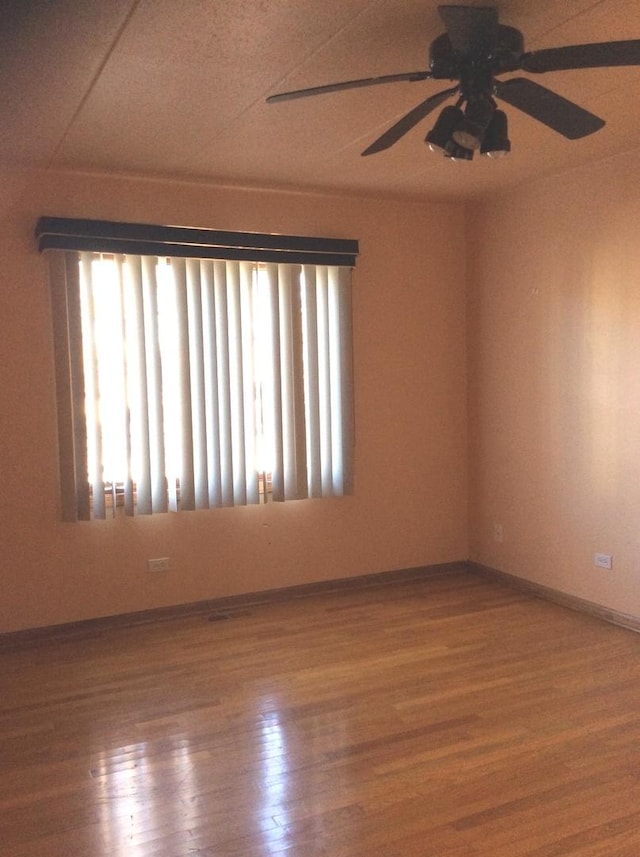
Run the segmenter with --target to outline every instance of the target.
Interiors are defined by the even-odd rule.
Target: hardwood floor
[[[229,619],[211,622],[204,615],[96,632],[22,646],[0,654],[0,854],[4,857],[259,857],[479,857],[638,857],[640,853],[640,636],[464,572],[448,572],[419,581],[316,596],[238,610]]]

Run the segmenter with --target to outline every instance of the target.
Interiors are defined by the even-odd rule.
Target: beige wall
[[[365,573],[465,559],[467,554],[465,279],[463,206],[253,191],[81,175],[3,175],[4,200],[0,203],[0,307],[0,470],[1,476],[0,631],[7,631]],[[34,248],[33,227],[42,214],[360,238],[361,255],[354,275],[355,363],[357,439],[355,497],[65,525],[58,520],[55,422],[50,311],[45,264]],[[146,559],[169,555],[172,571],[153,575],[146,571]]]
[[[82,175],[8,173],[2,176],[0,319],[0,584],[0,630],[11,630],[378,571],[467,558],[639,617],[638,557],[640,553],[640,240],[640,155],[632,153],[468,207],[453,205],[249,190]],[[34,248],[33,227],[40,214],[91,217],[359,238],[362,250],[354,276],[357,467],[356,495],[348,498],[70,525],[59,523],[50,310],[44,262]],[[173,569],[163,576],[146,572],[146,558],[169,555]],[[594,551],[614,554],[612,572],[593,568]],[[466,351],[469,355],[469,493],[467,489]],[[503,524],[504,542],[494,541],[494,523]],[[468,302],[465,308],[465,245],[467,249]],[[467,545],[466,499],[470,514],[470,541]]]
[[[640,614],[640,155],[636,152],[530,186],[477,206],[468,212],[470,403],[470,558],[636,617]],[[593,568],[593,552],[613,553],[613,571]],[[504,542],[494,541],[494,523],[503,524]]]

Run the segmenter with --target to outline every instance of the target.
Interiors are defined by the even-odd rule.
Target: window
[[[110,514],[143,514],[347,494],[352,491],[353,431],[350,295],[350,271],[357,242],[305,239],[42,218],[37,229],[41,249],[49,250],[54,323],[63,517],[68,520],[103,518]]]

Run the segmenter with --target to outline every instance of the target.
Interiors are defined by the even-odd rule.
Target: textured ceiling
[[[477,157],[472,163],[449,162],[430,153],[422,140],[436,118],[430,116],[391,149],[363,159],[359,153],[418,102],[448,85],[442,81],[404,82],[267,105],[264,97],[276,92],[343,80],[428,68],[428,45],[444,29],[433,0],[100,0],[2,0],[0,26],[0,162],[175,177],[274,187],[321,188],[439,198],[463,198],[511,187],[540,175],[556,173],[638,147],[640,136],[640,68],[597,69],[548,73],[535,79],[607,120],[605,128],[581,140],[569,141],[512,108],[508,108],[512,154],[499,162]],[[501,22],[523,30],[526,50],[580,43],[640,37],[640,2],[635,0],[506,0],[497,4]]]

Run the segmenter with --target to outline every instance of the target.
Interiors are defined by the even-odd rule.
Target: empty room
[[[634,857],[640,854],[640,264],[640,5],[632,0],[443,5],[427,0],[57,0],[8,0],[0,21],[0,473],[2,478],[0,584],[0,855],[10,857]]]

